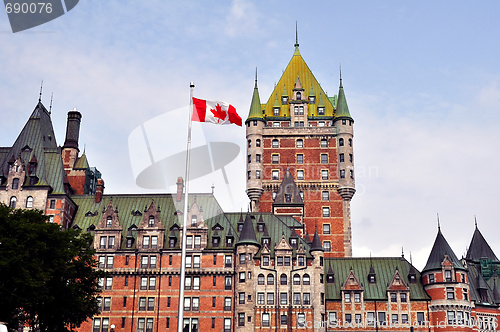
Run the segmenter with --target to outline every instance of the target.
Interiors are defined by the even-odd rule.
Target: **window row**
[[[258,277],[258,285],[265,285],[267,280],[267,285],[274,285],[274,275],[270,273],[269,273],[266,278],[263,274],[259,274]],[[309,274],[304,274],[302,277],[302,284],[305,285],[310,285],[310,278]],[[294,274],[293,279],[293,284],[296,285],[300,285],[301,283],[301,278],[299,274]],[[281,274],[279,279],[281,285],[287,285],[288,282],[286,274]]]
[[[340,177],[341,179],[346,178],[346,173],[344,169],[341,169],[340,172]],[[354,172],[353,170],[349,170],[349,176],[352,180],[354,177]]]
[[[291,121],[277,121],[273,122],[271,121],[266,124],[266,127],[272,127],[277,128],[282,127],[283,123],[283,127],[287,127],[291,126]],[[321,127],[330,126],[332,122],[328,121],[320,121],[316,122],[311,122],[309,123],[309,127]],[[293,125],[295,126],[293,127],[304,127],[305,124],[304,121],[294,121]],[[324,108],[321,114],[319,110],[320,115],[325,115],[324,114]]]
[[[32,196],[28,196],[26,199],[25,207],[28,208],[33,208],[33,206],[34,200]],[[17,202],[17,197],[15,196],[13,196],[10,198],[9,205],[11,208],[16,208]]]
[[[260,147],[261,145],[261,141],[260,139],[256,139],[255,143],[256,147]],[[249,148],[252,147],[252,140],[248,140],[248,146]]]
[[[298,148],[303,148],[304,146],[304,140],[302,139],[297,139],[295,145]],[[328,140],[326,139],[321,139],[320,142],[320,146],[321,148],[325,148],[328,147]],[[272,142],[272,148],[279,148],[280,143],[278,139],[273,139]],[[343,143],[343,138],[342,141]]]
[[[344,146],[345,142],[344,144],[344,138],[339,138],[339,146]],[[348,140],[348,144],[351,148],[352,146],[352,140],[350,137]]]
[[[277,256],[276,259],[276,265],[279,266],[291,266],[291,257],[289,256]],[[298,255],[297,258],[297,265],[300,266],[305,266],[305,257],[302,255]],[[263,255],[262,258],[262,265],[265,266],[269,266],[270,264],[270,257],[267,255]],[[292,246],[296,246],[296,239],[290,239]]]
[[[154,318],[137,318],[137,328],[134,332],[153,332],[154,326]],[[110,322],[109,318],[94,318],[92,326],[92,332],[106,332],[110,331],[110,327]],[[183,331],[188,332],[199,332],[199,318],[183,318]],[[223,318],[223,332],[231,332],[231,318]],[[166,329],[173,328],[170,317],[166,317]],[[216,326],[216,318],[211,318],[211,327],[213,330]],[[125,324],[126,318],[122,316],[121,323],[121,329],[125,328]],[[112,324],[111,328],[113,328]]]
[[[262,313],[261,320],[262,327],[269,327],[270,325],[271,314],[269,313]],[[297,326],[300,327],[306,327],[305,314],[306,313],[298,313],[297,316]],[[279,321],[280,325],[286,325],[290,324],[288,316],[285,314],[281,314],[279,318],[280,318]]]
[[[339,162],[343,163],[344,161],[345,163],[345,155],[344,153],[340,153],[339,156]],[[348,154],[349,158],[349,162],[352,163],[353,163],[353,154]]]
[[[200,298],[198,297],[184,297],[184,311],[199,311],[200,309]]]
[[[272,180],[280,180],[280,171],[278,170],[272,170],[271,174],[272,176]],[[305,175],[304,170],[297,170],[296,176],[297,180],[303,180],[305,179]],[[321,176],[321,180],[328,180],[329,178],[329,171],[327,170],[321,170],[320,174]],[[261,171],[257,169],[256,174],[256,178],[259,179],[261,178]],[[345,170],[340,170],[341,178],[345,178]],[[251,171],[248,171],[248,179],[252,178],[251,177]],[[353,172],[351,169],[351,177],[353,177]]]

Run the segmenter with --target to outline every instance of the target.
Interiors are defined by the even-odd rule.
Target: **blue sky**
[[[160,124],[166,113],[186,106],[189,100],[189,81],[196,82],[195,96],[226,101],[234,105],[243,117],[247,114],[252,94],[255,67],[258,67],[260,99],[265,102],[292,55],[297,20],[301,53],[318,80],[330,95],[338,91],[339,67],[341,63],[344,88],[351,113],[355,120],[355,157],[357,193],[352,202],[354,255],[400,256],[402,246],[408,259],[410,251],[417,268],[423,268],[436,234],[436,213],[440,214],[442,231],[459,258],[464,252],[473,234],[475,214],[481,231],[500,256],[500,246],[495,235],[498,230],[497,189],[500,185],[498,144],[500,140],[497,124],[500,119],[500,49],[498,41],[500,3],[496,1],[419,1],[326,1],[307,3],[296,1],[108,1],[82,0],[72,11],[54,21],[23,32],[12,34],[5,11],[0,14],[0,146],[11,145],[37,102],[40,82],[43,78],[43,103],[48,106],[53,91],[53,120],[59,145],[63,143],[67,111],[76,106],[83,114],[80,137],[81,149],[85,143],[88,160],[101,171],[106,182],[106,193],[139,193],[151,191],[136,186],[133,165],[139,155],[129,155],[130,135],[143,124]],[[208,192],[214,182],[216,195],[226,211],[246,210],[244,187],[244,162],[242,153],[227,170],[231,186],[229,194],[220,171],[193,184],[195,190]],[[185,130],[174,128],[152,129],[166,151],[185,139]],[[244,129],[231,128],[229,133],[206,129],[205,139],[233,141],[244,149]]]

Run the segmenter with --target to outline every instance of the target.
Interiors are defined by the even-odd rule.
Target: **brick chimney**
[[[177,182],[177,190],[176,201],[179,202],[181,201],[183,192],[184,184],[183,186],[183,181],[182,177],[178,177]]]
[[[96,186],[95,203],[100,203],[102,199],[103,193],[105,188],[103,179],[98,179],[97,182]]]

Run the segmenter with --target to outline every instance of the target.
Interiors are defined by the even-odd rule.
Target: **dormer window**
[[[12,189],[18,189],[19,187],[19,178],[14,178],[12,182]]]
[[[149,219],[148,226],[150,227],[154,227],[154,216],[150,216]]]
[[[288,96],[282,96],[282,104],[284,105],[288,104]]]
[[[309,101],[312,105],[315,101],[315,96],[309,96]]]
[[[192,215],[191,220],[191,227],[197,227],[197,217],[196,215]]]
[[[107,228],[111,228],[112,226],[112,217],[108,217],[106,222],[106,226]]]
[[[290,241],[291,246],[295,249],[297,248],[297,239],[295,238],[291,238]]]
[[[334,275],[332,274],[327,274],[327,283],[334,283]]]
[[[259,232],[263,232],[264,230],[264,224],[260,223],[258,223],[257,226],[257,231]]]
[[[368,279],[369,283],[376,283],[376,275],[374,274],[372,274],[368,276]]]
[[[301,92],[297,92],[296,95],[296,100],[301,100]]]
[[[280,109],[279,107],[275,107],[274,109],[273,107],[273,115],[275,116],[279,116],[280,114]]]
[[[285,201],[287,202],[291,202],[292,198],[292,194],[285,194]]]
[[[445,270],[445,281],[447,282],[451,282],[452,280],[452,271],[450,270]]]
[[[324,107],[318,107],[318,115],[322,115],[321,116],[325,114],[325,110]]]
[[[231,237],[227,237],[226,240],[226,246],[228,247],[232,247],[233,242],[233,238]]]

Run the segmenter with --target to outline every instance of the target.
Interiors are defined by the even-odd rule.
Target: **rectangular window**
[[[454,297],[454,288],[452,287],[446,287],[447,299],[454,299],[455,295]]]
[[[193,267],[196,268],[200,268],[201,266],[201,257],[199,255],[195,255],[194,257],[193,255]]]
[[[261,177],[261,171],[260,170],[256,170],[256,179],[260,179]]]
[[[305,266],[305,257],[303,256],[299,256],[298,259],[298,265],[301,266]]]
[[[298,313],[297,316],[297,323],[298,327],[305,327],[305,314],[303,313]]]
[[[435,281],[434,274],[430,274],[429,277],[429,283],[434,283]]]
[[[187,297],[185,297],[184,300],[184,311],[190,311],[191,309],[191,298]]]
[[[147,268],[148,266],[148,256],[142,256],[141,261],[141,268]]]
[[[354,293],[354,302],[356,303],[360,303],[361,301],[361,294],[359,293]]]
[[[186,290],[190,290],[192,286],[192,281],[191,277],[185,277],[185,288]]]
[[[191,268],[192,266],[192,256],[186,256],[185,265],[186,268]]]
[[[112,281],[113,281],[112,277],[108,277],[107,276],[106,281],[105,289],[108,290],[112,289]]]
[[[392,314],[392,323],[398,323],[398,314]]]
[[[284,265],[287,266],[291,266],[291,257],[289,256],[285,256],[284,259]]]
[[[245,294],[244,292],[240,292],[239,295],[239,304],[245,304]]]
[[[351,294],[349,293],[344,293],[344,302],[346,303],[350,303],[351,301]]]
[[[101,249],[105,249],[106,247],[107,238],[106,236],[102,236],[100,239],[100,247]]]
[[[397,293],[390,293],[391,302],[397,302]]]
[[[268,313],[263,313],[262,316],[262,326],[265,327],[269,327],[270,325],[270,314]]]
[[[321,176],[322,180],[328,180],[328,170],[321,170]]]
[[[229,297],[225,297],[224,300],[224,310],[226,311],[230,311],[231,309],[231,298]]]
[[[193,247],[193,237],[191,236],[186,236],[186,248],[190,248],[189,249]]]
[[[367,312],[367,324],[369,325],[373,325],[375,321],[375,313],[373,312]]]
[[[280,318],[280,324],[283,325],[287,325],[288,322],[287,315],[281,315]]]
[[[277,259],[277,266],[283,266],[283,256],[278,256]]]
[[[286,305],[287,303],[287,293],[280,293],[280,304],[282,305]]]
[[[330,252],[331,250],[331,242],[329,241],[324,241],[324,245],[323,245],[325,253],[326,252]]]
[[[449,311],[447,312],[448,324],[454,324],[455,322],[455,312],[453,311]]]
[[[256,154],[256,162],[259,163],[261,162],[261,154]]]
[[[378,320],[381,325],[384,325],[386,321],[386,316],[385,312],[378,312]]]
[[[274,305],[274,293],[267,293],[267,304],[270,305]]]
[[[360,322],[361,324],[361,314],[355,314],[355,322],[359,324]]]
[[[463,299],[467,301],[468,299],[468,293],[466,288],[464,288],[463,291]]]
[[[330,208],[328,207],[323,207],[322,210],[322,216],[325,217],[330,217]]]
[[[194,239],[194,248],[201,248],[201,236],[195,236]]]
[[[140,297],[139,300],[139,311],[143,311],[146,310],[146,298],[144,297]]]
[[[401,320],[403,324],[409,323],[408,322],[408,314],[402,314],[401,316]]]
[[[303,303],[304,305],[308,305],[312,304],[310,302],[310,293],[304,293],[303,296]]]
[[[111,298],[109,297],[105,297],[104,299],[103,306],[103,310],[105,311],[109,311],[111,307]]]
[[[303,154],[297,154],[296,159],[297,164],[303,164],[304,162],[304,158]]]
[[[199,297],[193,297],[192,300],[192,310],[195,311],[199,311],[199,299],[200,301]]]
[[[150,290],[154,290],[156,286],[156,277],[150,277],[149,282],[149,288]]]
[[[445,281],[447,282],[451,282],[452,280],[452,274],[451,272],[453,271],[449,270],[445,270]]]
[[[304,170],[297,170],[297,180],[304,180]]]
[[[155,298],[151,297],[148,298],[147,310],[149,311],[153,311],[154,309]]]
[[[340,178],[345,178],[345,170],[340,170]]]
[[[123,307],[126,307],[127,303],[127,297],[123,297]]]
[[[279,155],[277,154],[273,154],[272,157],[272,163],[275,164],[279,164]]]
[[[407,301],[407,295],[406,293],[402,293],[401,292],[400,297],[402,303],[406,303]]]
[[[238,326],[245,326],[245,314],[243,313],[238,313]]]
[[[246,259],[246,255],[244,254],[239,254],[239,264],[245,264]]]
[[[330,224],[323,224],[323,234],[328,235],[326,234],[330,234]]]
[[[225,267],[232,267],[232,256],[230,255],[226,255],[225,258]]]
[[[231,332],[231,319],[229,318],[224,318],[224,332]]]
[[[265,297],[264,293],[258,293],[257,296],[257,304],[262,305],[264,305],[265,301]]]
[[[350,323],[352,322],[352,318],[351,314],[345,314],[345,322]]]
[[[232,281],[231,277],[226,276],[225,279],[225,290],[231,290],[232,288]]]
[[[143,238],[143,242],[142,244],[143,248],[147,248],[145,249],[149,248],[150,241],[150,237],[148,236],[144,236]]]
[[[324,164],[328,163],[328,154],[321,154],[321,163]]]
[[[158,236],[151,236],[151,248],[156,249],[158,245]]]
[[[145,290],[147,289],[147,285],[148,279],[147,277],[141,277],[141,283],[140,288],[141,290]]]
[[[245,274],[246,276],[245,272],[240,272],[239,275],[239,281],[240,283],[244,283],[245,281]]]
[[[279,180],[279,170],[272,170],[272,180]]]

